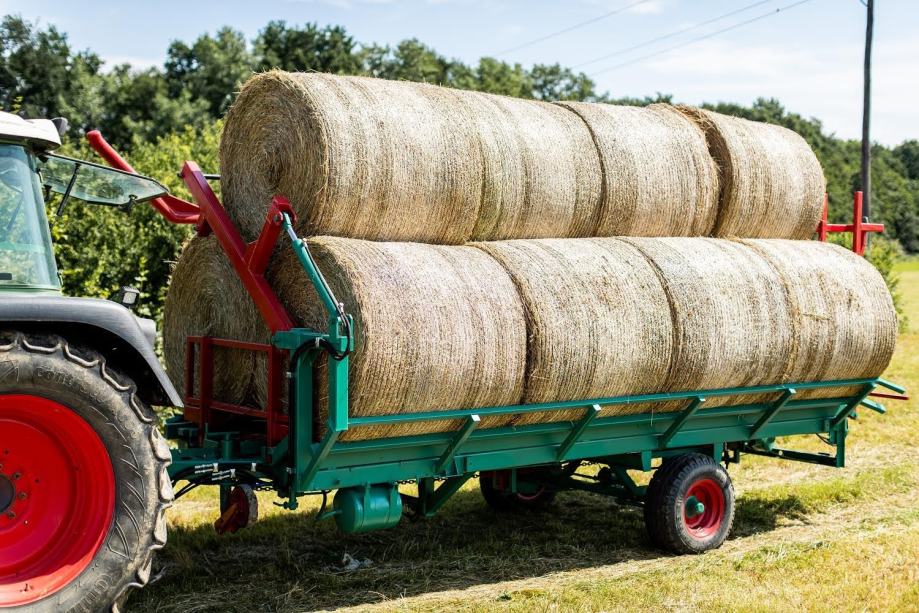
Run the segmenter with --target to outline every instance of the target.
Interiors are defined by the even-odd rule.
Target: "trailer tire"
[[[174,498],[167,470],[171,454],[157,427],[153,412],[138,399],[135,384],[109,367],[99,353],[89,348],[72,346],[61,336],[0,331],[0,421],[8,431],[18,434],[0,442],[0,476],[15,487],[14,495],[0,502],[5,508],[0,521],[0,548],[20,554],[15,558],[7,554],[0,562],[0,608],[34,611],[118,611],[133,588],[145,586],[151,575],[153,553],[167,542],[165,512]]]
[[[525,494],[510,491],[495,483],[501,481],[499,473],[510,471],[488,471],[480,474],[479,482],[482,495],[487,504],[493,509],[502,512],[541,511],[553,503],[557,493],[543,485],[535,493]]]
[[[646,492],[644,511],[646,527],[650,540],[656,547],[680,554],[691,553],[701,553],[721,546],[730,532],[734,517],[735,496],[732,483],[726,470],[711,457],[697,453],[687,453],[670,459],[657,469]]]

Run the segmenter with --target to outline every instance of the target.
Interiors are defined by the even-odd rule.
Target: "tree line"
[[[520,65],[483,56],[475,65],[448,58],[414,38],[392,46],[357,42],[342,26],[290,25],[282,21],[271,21],[250,41],[229,26],[191,41],[172,41],[163,65],[140,70],[126,64],[108,67],[94,51],[74,49],[65,33],[53,26],[41,27],[15,15],[6,15],[0,23],[0,107],[28,117],[67,117],[73,127],[64,148],[68,153],[92,159],[82,140],[83,132],[97,128],[128,157],[139,171],[162,180],[181,196],[184,190],[174,175],[184,159],[196,159],[206,171],[217,172],[220,121],[242,83],[254,72],[273,68],[361,75],[424,82],[537,100],[576,100],[638,105],[674,100],[665,94],[636,99],[600,92],[588,76],[557,64]],[[129,217],[89,207],[72,206],[52,222],[65,291],[79,295],[106,295],[122,284],[143,285],[147,314],[159,315],[171,265],[190,230],[166,224],[148,207],[139,207]],[[852,192],[859,188],[860,142],[827,133],[820,121],[787,111],[778,100],[763,97],[749,106],[722,103],[702,105],[719,112],[782,125],[800,133],[814,149],[826,173],[832,220],[850,221]],[[889,236],[908,252],[919,253],[919,141],[911,140],[894,147],[873,145],[872,205],[874,218],[887,224]]]

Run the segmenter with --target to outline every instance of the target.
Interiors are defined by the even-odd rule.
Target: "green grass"
[[[348,606],[386,610],[463,611],[570,611],[675,609],[718,610],[919,610],[919,422],[919,401],[886,403],[890,412],[883,416],[866,411],[852,427],[848,455],[850,468],[840,470],[753,457],[730,470],[739,494],[734,534],[722,549],[694,557],[669,557],[646,547],[640,512],[617,507],[604,498],[571,492],[562,493],[551,511],[537,515],[507,516],[493,514],[484,506],[475,483],[469,483],[434,520],[404,521],[391,530],[363,535],[337,535],[331,522],[315,522],[318,499],[306,499],[303,510],[291,514],[272,505],[271,495],[260,495],[264,521],[235,535],[218,537],[211,526],[217,512],[215,493],[199,490],[178,502],[170,517],[170,543],[158,556],[154,570],[155,582],[128,601],[128,611],[302,611]],[[919,332],[902,334],[887,377],[919,391]],[[919,260],[899,266],[904,304],[912,320],[919,323]],[[370,567],[345,574],[339,569],[343,553],[374,562]],[[799,449],[827,449],[819,440],[801,438],[784,442]]]

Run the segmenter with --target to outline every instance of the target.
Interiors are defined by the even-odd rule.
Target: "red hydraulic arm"
[[[295,215],[289,202],[283,196],[275,196],[272,200],[261,232],[257,240],[246,245],[196,162],[185,161],[180,175],[194,198],[195,204],[169,195],[152,200],[153,206],[171,223],[195,225],[199,235],[205,236],[213,232],[272,333],[288,330],[294,327],[292,321],[264,277],[264,272],[271,254],[283,228],[283,212],[295,220]],[[107,143],[99,131],[95,130],[86,134],[91,147],[112,166],[127,172],[135,173],[134,169]]]

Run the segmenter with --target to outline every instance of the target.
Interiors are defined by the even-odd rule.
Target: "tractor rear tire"
[[[726,539],[731,530],[734,518],[735,497],[732,483],[726,470],[711,457],[698,453],[686,453],[667,460],[663,465],[656,470],[646,491],[644,510],[645,523],[650,540],[656,547],[680,554],[696,554],[720,547]]]
[[[534,492],[526,494],[521,492],[511,492],[508,487],[510,470],[504,471],[490,471],[481,473],[479,479],[481,492],[486,503],[493,509],[500,512],[540,511],[552,504],[556,496],[556,492],[543,485]]]
[[[0,464],[0,608],[34,611],[118,611],[132,588],[144,586],[150,578],[153,553],[167,542],[165,512],[174,498],[167,470],[171,454],[158,430],[153,412],[138,399],[134,383],[110,368],[100,354],[88,348],[71,346],[60,337],[0,330]]]

